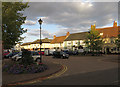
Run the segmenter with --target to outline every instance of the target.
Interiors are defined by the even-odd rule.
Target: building
[[[86,48],[85,44],[84,42],[87,37],[86,36],[88,35],[85,35],[89,32],[82,32],[70,34],[68,31],[65,36],[61,36],[57,37],[54,35],[53,41],[52,39],[47,39],[49,38],[42,39],[42,44],[41,48],[44,52],[45,49],[57,49],[55,50],[60,49],[58,50],[65,49],[73,50],[77,49],[80,50],[78,49]],[[120,51],[120,48],[117,47],[115,43],[115,41],[118,37],[119,32],[120,34],[120,29],[118,25],[117,27],[117,22],[114,21],[113,26],[111,27],[100,28],[96,28],[96,25],[91,25],[91,29],[96,29],[94,30],[98,31],[102,38],[105,43],[104,44],[102,48],[102,51],[108,53],[110,52],[113,53],[111,52],[115,53],[119,51]],[[38,51],[40,48],[40,43],[39,45],[40,40],[35,40],[37,41],[22,44],[21,48],[22,47],[26,49],[33,50],[37,49]],[[92,28],[93,27],[95,28]]]
[[[120,51],[120,49],[116,46],[115,41],[118,37],[119,32],[120,34],[120,29],[117,25],[117,21],[116,23],[115,20],[112,27],[98,28],[97,29],[95,24],[93,25],[91,25],[91,29],[96,29],[94,30],[98,31],[104,42],[104,44],[102,48],[102,51],[108,53],[112,52],[110,53],[116,53]],[[71,34],[65,39],[63,43],[64,45],[64,49],[73,49],[71,50],[80,49],[81,47],[85,48],[85,43],[84,43],[86,36],[86,34],[89,32],[79,32],[81,33],[77,33]],[[92,28],[93,27],[95,28]]]
[[[22,48],[30,50],[40,50],[40,39],[39,39],[37,40],[36,40],[32,42],[22,44],[21,47]],[[53,46],[49,43],[53,40],[52,39],[44,38],[46,39],[42,39],[42,41],[41,50],[44,51],[45,49],[49,49]]]
[[[18,43],[14,46],[14,50],[16,50],[21,51],[21,47],[20,43]]]
[[[29,45],[31,45],[31,42],[26,42],[28,43],[24,43],[20,46],[22,50],[23,49],[26,49],[31,50],[33,48]]]
[[[104,53],[105,52],[109,53],[109,52],[113,53],[117,53],[120,49],[116,46],[115,41],[118,37],[118,35],[120,31],[120,27],[116,25],[118,24],[117,23],[115,20],[112,27],[100,28],[96,28],[96,27],[97,26],[93,25],[95,28],[95,30],[97,30],[100,34],[103,39],[104,43],[105,42],[103,46]]]
[[[63,41],[64,43],[64,41],[70,34],[68,31],[65,36],[61,36],[57,37],[54,35],[54,39],[51,41],[52,47],[52,48],[57,50],[58,49],[63,49],[64,47]]]
[[[85,47],[85,45],[84,41],[86,38],[86,36],[87,32],[81,32],[79,33],[75,33],[71,34],[65,39],[63,45],[64,43],[64,49],[74,50],[77,49],[81,49],[81,47]]]

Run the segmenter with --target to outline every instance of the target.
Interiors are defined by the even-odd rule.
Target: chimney
[[[54,40],[56,37],[56,35],[54,35]]]
[[[113,27],[117,27],[117,22],[115,21],[114,20]]]
[[[66,34],[66,36],[67,38],[70,34],[68,31]]]
[[[96,29],[96,25],[94,24],[95,25],[91,25],[91,30],[95,30]]]

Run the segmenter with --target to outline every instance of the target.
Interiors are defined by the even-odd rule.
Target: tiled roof
[[[103,33],[102,37],[105,38],[109,37],[107,38],[113,37],[117,37],[120,29],[120,27],[109,27],[105,28],[97,28],[96,30],[100,31],[99,32],[99,33]]]
[[[20,46],[24,46],[27,45],[40,43],[40,39],[37,39],[39,40],[36,40],[33,42],[24,43]],[[44,38],[46,39],[42,39],[42,43],[49,43],[53,40],[52,39]]]
[[[53,40],[52,39],[44,38],[46,39],[42,39],[42,43],[49,43]],[[31,43],[34,44],[40,43],[40,39],[37,40]]]
[[[66,36],[62,36],[58,37],[55,37],[51,42],[51,44],[58,43],[62,43],[66,38]]]
[[[33,42],[26,42],[28,43],[23,43],[21,46],[29,45]]]
[[[65,41],[76,40],[84,40],[86,37],[87,32],[82,32],[78,33],[74,33],[69,35],[68,38],[65,39]]]

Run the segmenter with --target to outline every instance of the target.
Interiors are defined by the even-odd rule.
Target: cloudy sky
[[[27,37],[23,40],[23,43],[27,42],[31,42],[39,38],[40,32],[39,34],[40,28],[39,30],[40,24],[39,26],[38,20],[40,17],[43,21],[42,28],[42,38],[53,38],[53,35],[60,36],[65,35],[68,31],[71,33],[82,32],[87,31],[89,30],[91,25],[96,23],[96,27],[99,28],[111,26],[112,28],[113,21],[118,21],[118,3],[116,2],[29,2],[29,6],[31,6],[24,11],[24,15],[27,16],[27,20],[26,20],[25,24],[22,25],[22,27],[28,30],[27,33],[22,35],[23,37]]]

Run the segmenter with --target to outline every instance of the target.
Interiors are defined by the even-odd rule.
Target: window
[[[67,47],[64,47],[64,49],[67,49]]]
[[[67,43],[70,45],[72,43]]]
[[[113,49],[110,50],[113,52]]]
[[[39,53],[37,52],[32,52],[33,57],[35,55],[39,55]]]
[[[118,46],[117,51],[120,51]]]
[[[104,33],[100,33],[101,37],[103,34]]]
[[[111,43],[114,43],[114,41],[115,40],[111,39]]]
[[[113,50],[116,51],[116,47],[114,47]]]

